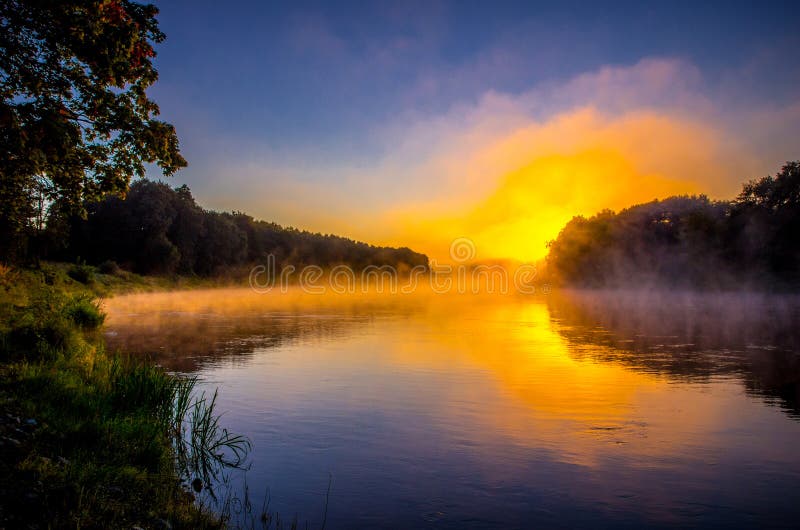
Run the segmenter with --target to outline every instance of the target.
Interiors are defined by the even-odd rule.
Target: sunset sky
[[[775,172],[783,161],[800,158],[800,3],[617,2],[614,9],[592,3],[475,2],[341,3],[184,2],[159,0],[161,26],[168,38],[158,49],[159,82],[150,90],[165,119],[176,125],[189,166],[169,181],[174,185],[188,183],[203,206],[220,210],[242,210],[262,219],[381,244],[406,245],[443,260],[453,237],[469,237],[476,242],[478,259],[505,258],[536,261],[546,253],[545,245],[574,214],[588,215],[678,193],[705,193],[717,199],[734,197],[744,180]]]

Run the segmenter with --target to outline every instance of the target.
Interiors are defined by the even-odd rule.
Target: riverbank
[[[145,292],[157,292],[179,290],[242,286],[246,285],[247,279],[233,276],[202,277],[193,275],[142,275],[122,269],[112,262],[105,263],[98,266],[57,262],[43,262],[36,268],[15,269],[15,273],[22,287],[43,283],[58,290],[74,294],[87,293],[102,298],[118,295]]]
[[[182,436],[188,407],[175,407],[176,398],[192,386],[154,366],[106,352],[100,331],[104,318],[95,296],[128,292],[191,287],[191,283],[162,278],[145,278],[120,271],[100,272],[92,268],[47,263],[40,269],[0,269],[0,528],[220,528],[223,522],[197,504],[178,468],[176,438]]]

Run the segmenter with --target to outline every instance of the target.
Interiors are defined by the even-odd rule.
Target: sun
[[[638,171],[633,163],[612,149],[591,149],[576,153],[541,157],[518,169],[503,176],[497,189],[487,198],[469,211],[458,221],[452,219],[425,226],[422,231],[436,231],[437,227],[444,232],[458,230],[474,241],[477,259],[508,259],[526,262],[538,261],[546,255],[548,242],[556,238],[562,227],[575,215],[592,215],[606,208],[615,209],[638,202],[645,202],[658,197],[691,192],[693,187],[690,183],[665,177],[657,174],[645,174]]]

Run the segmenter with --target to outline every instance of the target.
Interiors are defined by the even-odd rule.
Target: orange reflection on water
[[[687,438],[686,432],[700,432],[716,424],[721,411],[730,405],[727,399],[698,392],[696,388],[677,388],[665,377],[638,371],[617,363],[602,362],[589,357],[576,357],[570,344],[559,332],[560,323],[553,320],[544,300],[457,296],[430,300],[425,313],[417,317],[413,326],[399,322],[391,332],[402,337],[392,341],[388,354],[391,361],[409,370],[424,368],[445,371],[478,370],[487,375],[482,383],[494,386],[489,391],[468,385],[452,386],[450,399],[430,405],[452,407],[438,412],[441,417],[459,417],[462,404],[482,400],[482,406],[473,410],[467,419],[473,442],[480,443],[482,438],[507,437],[515,443],[552,451],[562,461],[589,466],[612,448],[623,446],[626,453],[665,455],[683,452],[698,441],[694,436]],[[437,348],[418,340],[419,335],[432,339]],[[729,392],[737,394],[732,384]],[[595,349],[608,347],[592,345]]]
[[[561,460],[588,466],[622,445],[626,454],[655,455],[681,454],[701,443],[730,418],[727,412],[734,402],[743,415],[753,407],[733,380],[717,380],[714,393],[697,384],[675,385],[669,375],[641,369],[625,362],[609,362],[602,359],[638,355],[605,343],[610,330],[585,323],[557,298],[480,295],[437,295],[423,289],[412,295],[394,297],[377,294],[311,296],[298,289],[261,295],[245,289],[233,289],[124,296],[106,301],[109,328],[117,335],[110,341],[128,350],[155,354],[167,367],[192,371],[207,357],[239,359],[244,367],[263,350],[299,347],[303,354],[281,356],[276,393],[267,397],[259,392],[252,399],[288,400],[297,390],[279,391],[281,385],[313,388],[317,379],[331,374],[353,389],[341,406],[351,410],[400,401],[436,417],[442,425],[459,426],[458,437],[479,445],[499,436],[515,443],[550,450]],[[414,388],[433,387],[437,391],[415,394],[393,384],[381,396],[382,380],[413,382]],[[576,329],[599,340],[570,341],[570,333]],[[266,381],[278,376],[273,372],[261,374]],[[562,315],[553,318],[554,303]],[[358,387],[362,387],[364,403],[359,401]]]
[[[619,293],[567,293],[545,296],[437,295],[423,288],[411,295],[309,295],[298,289],[261,295],[244,288],[125,296],[106,300],[108,345],[133,354],[150,355],[169,369],[196,374],[221,388],[219,403],[227,427],[251,437],[255,448],[248,482],[257,488],[277,485],[294,496],[279,509],[308,513],[316,508],[307,492],[325,490],[329,469],[336,479],[339,526],[348,527],[357,513],[372,521],[387,515],[413,528],[432,510],[464,521],[479,511],[495,514],[508,527],[526,526],[533,520],[544,526],[584,526],[588,517],[631,513],[645,523],[691,524],[693,515],[729,513],[731,505],[763,516],[800,470],[795,445],[800,433],[794,394],[800,371],[796,357],[798,303],[773,297],[624,295]],[[728,477],[770,486],[744,493]],[[531,519],[530,506],[543,509]]]

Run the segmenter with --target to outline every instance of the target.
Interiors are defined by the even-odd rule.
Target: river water
[[[231,487],[242,489],[244,480],[256,506],[268,490],[270,510],[319,528],[326,516],[326,528],[376,528],[695,527],[792,527],[800,521],[800,302],[798,298],[755,295],[622,292],[554,292],[547,295],[315,295],[296,292],[259,294],[245,289],[130,295],[107,299],[107,345],[130,354],[152,357],[169,370],[198,376],[208,388],[219,387],[218,409],[227,428],[252,440],[248,472],[231,480]]]

